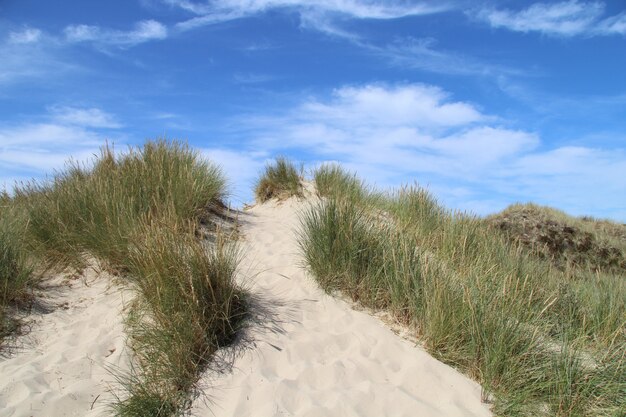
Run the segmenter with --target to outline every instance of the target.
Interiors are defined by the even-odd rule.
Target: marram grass
[[[386,196],[368,191],[360,181],[337,166],[324,166],[314,174],[315,183],[324,200],[303,214],[299,243],[307,267],[323,288],[330,292],[339,290],[367,306],[390,311],[400,320],[413,328],[434,356],[456,367],[482,384],[484,401],[491,402],[497,416],[626,416],[626,288],[622,275],[597,274],[592,278],[573,277],[525,248],[510,241],[480,218],[446,210],[425,190],[410,187]]]
[[[256,200],[261,203],[269,200],[273,198],[283,199],[293,196],[302,196],[302,189],[301,178],[296,168],[292,162],[283,157],[277,157],[273,164],[268,164],[258,180],[254,190]]]
[[[218,348],[230,342],[244,314],[243,293],[235,287],[234,279],[239,257],[235,246],[217,233],[213,244],[197,241],[196,234],[201,216],[205,221],[207,212],[224,208],[222,200],[226,194],[225,178],[219,169],[181,142],[150,141],[117,156],[107,145],[89,166],[72,162],[48,181],[17,186],[13,198],[4,197],[3,204],[25,216],[22,222],[11,222],[3,205],[0,221],[0,241],[5,249],[0,264],[1,282],[13,299],[21,290],[21,282],[29,279],[30,271],[24,252],[38,259],[44,269],[80,268],[94,257],[106,268],[129,282],[138,295],[126,321],[130,347],[135,354],[130,374],[117,376],[124,387],[112,409],[118,416],[168,416],[182,413],[188,404],[200,373]],[[7,280],[3,274],[7,268],[13,268],[10,275],[19,277]],[[24,235],[23,241],[17,238],[18,232]]]
[[[22,212],[13,207],[11,199],[7,195],[3,195],[0,199],[0,349],[2,349],[6,338],[17,331],[20,323],[14,316],[8,313],[9,308],[18,306],[30,298],[30,288],[36,281],[32,260],[29,255],[24,236],[27,229],[27,219]]]

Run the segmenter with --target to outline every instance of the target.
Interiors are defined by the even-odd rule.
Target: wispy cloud
[[[601,2],[584,2],[573,0],[560,2],[550,3],[536,3],[523,10],[509,10],[487,9],[482,10],[476,14],[477,18],[486,22],[495,28],[503,28],[519,32],[539,32],[549,35],[567,37],[582,35],[594,36],[599,35],[626,34],[626,13],[601,19],[605,12],[605,4]]]
[[[197,15],[174,26],[179,30],[185,31],[204,26],[261,14],[270,10],[281,9],[296,12],[300,18],[300,26],[305,29],[318,31],[332,37],[346,40],[358,47],[382,57],[392,65],[439,73],[459,75],[486,75],[491,76],[500,74],[520,75],[521,71],[503,66],[483,62],[477,59],[453,52],[436,49],[436,41],[431,38],[416,39],[412,38],[401,39],[386,45],[378,45],[369,41],[364,37],[346,28],[346,21],[361,19],[386,20],[439,13],[452,10],[457,6],[451,2],[424,2],[349,0],[235,0],[208,1],[162,0],[166,3]]]
[[[163,24],[154,20],[143,20],[135,24],[135,28],[128,31],[124,31],[102,28],[98,26],[80,24],[67,26],[64,31],[66,41],[71,43],[82,42],[91,42],[103,45],[111,45],[123,47],[128,47],[154,40],[161,40],[168,37],[168,28]]]
[[[59,123],[66,125],[100,128],[113,128],[113,129],[122,127],[120,123],[116,121],[114,116],[97,108],[80,108],[64,106],[52,106],[50,109],[54,120]]]
[[[26,178],[39,178],[56,170],[63,168],[64,164],[70,157],[78,161],[90,160],[95,155],[106,140],[113,140],[109,133],[105,134],[99,128],[108,128],[119,127],[113,116],[97,108],[89,108],[85,109],[62,107],[52,107],[50,111],[42,117],[35,117],[33,122],[21,123],[2,123],[0,130],[0,176],[4,182],[4,187],[11,187],[14,181]]]
[[[42,31],[36,28],[26,27],[19,31],[14,31],[9,33],[9,42],[16,44],[23,44],[36,43],[41,39],[42,35]]]
[[[248,149],[263,149],[273,153],[286,153],[311,161],[336,160],[380,185],[400,185],[415,179],[430,186],[442,195],[446,203],[458,208],[471,208],[484,213],[497,210],[512,202],[528,200],[555,205],[578,214],[596,211],[599,206],[607,208],[603,215],[615,215],[620,197],[626,190],[626,149],[602,149],[566,146],[548,148],[537,133],[511,127],[500,118],[486,114],[473,104],[456,100],[440,88],[424,85],[407,84],[403,85],[364,85],[338,88],[330,97],[322,99],[310,98],[282,117],[260,117],[248,122],[246,133],[252,125],[257,134]],[[598,200],[603,194],[605,202]]]
[[[528,71],[523,71],[505,66],[484,62],[478,59],[455,52],[436,49],[436,40],[432,38],[404,38],[387,45],[379,46],[370,43],[358,41],[358,45],[376,54],[387,59],[390,64],[405,68],[412,68],[437,73],[459,75],[494,76],[509,75],[528,75]]]
[[[150,41],[167,39],[169,33],[167,27],[161,23],[153,20],[144,20],[135,24],[134,28],[128,31],[113,30],[90,25],[70,25],[66,27],[61,35],[45,33],[40,29],[31,27],[25,27],[16,31],[9,32],[5,39],[0,40],[0,86],[45,77],[49,79],[80,69],[73,61],[64,59],[69,46],[79,43],[89,42],[102,50],[112,47],[126,48]]]
[[[0,41],[0,86],[7,85],[44,77],[49,80],[78,69],[77,65],[64,59],[62,55],[61,46],[57,40],[36,28],[28,27],[18,31],[10,32],[6,38]]]
[[[598,24],[596,31],[597,33],[606,34],[617,34],[626,35],[626,12],[621,13],[621,14],[611,17],[605,19]]]
[[[224,0],[200,2],[184,0],[164,0],[165,3],[175,6],[197,15],[189,20],[179,23],[177,27],[182,30],[187,30],[202,26],[251,16],[275,9],[288,9],[298,12],[307,28],[313,28],[326,32],[339,30],[336,26],[331,24],[331,17],[365,19],[393,19],[401,17],[421,15],[436,13],[450,9],[450,5],[446,2],[440,2],[436,4],[429,2],[382,1],[346,0]]]

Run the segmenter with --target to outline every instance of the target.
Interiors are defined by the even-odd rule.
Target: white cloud
[[[99,153],[99,149],[106,141],[116,139],[100,132],[99,128],[119,127],[114,117],[98,109],[92,108],[85,109],[62,107],[52,107],[49,113],[44,118],[48,121],[37,121],[19,124],[13,124],[3,123],[0,129],[0,176],[6,186],[10,186],[17,180],[22,180],[26,178],[41,178],[63,168],[65,163],[71,158],[77,161],[85,162],[91,160]]]
[[[362,19],[388,19],[437,13],[450,9],[450,5],[446,2],[440,2],[436,4],[429,2],[418,2],[408,3],[404,1],[340,0],[225,0],[198,2],[183,0],[164,0],[165,3],[181,8],[198,16],[180,23],[176,26],[182,30],[187,30],[202,26],[250,16],[274,9],[290,9],[299,13],[306,27],[313,28],[329,33],[346,35],[331,23],[330,17]]]
[[[391,172],[412,170],[418,165],[420,170],[445,175],[449,173],[473,175],[479,167],[501,162],[520,151],[533,148],[538,142],[536,135],[483,124],[495,121],[495,118],[484,114],[472,104],[451,100],[449,94],[437,87],[419,84],[394,86],[372,85],[342,87],[335,91],[330,99],[324,101],[309,99],[299,106],[286,117],[272,120],[263,119],[254,122],[263,134],[257,137],[256,145],[262,148],[298,148],[326,156],[341,156],[342,160],[363,165],[372,164],[389,168]]]
[[[9,40],[11,43],[20,44],[36,43],[41,39],[42,35],[41,30],[34,28],[24,28],[23,30],[15,32],[11,32],[9,35]]]
[[[86,127],[105,128],[120,128],[121,124],[115,120],[115,117],[97,108],[79,108],[63,106],[52,106],[51,111],[55,120],[61,123]]]
[[[590,214],[602,217],[610,217],[626,221],[624,214],[624,195],[626,195],[626,149],[600,149],[578,146],[565,146],[554,149],[522,155],[512,164],[501,172],[501,177],[494,187],[505,190],[514,184],[518,191],[518,195],[524,195],[526,200],[538,200],[546,204],[564,208],[576,215]]]
[[[127,39],[127,42],[132,43],[139,43],[155,39],[165,39],[168,35],[166,26],[159,22],[152,20],[138,22],[135,30],[122,35],[122,39]]]
[[[396,86],[372,85],[341,87],[326,99],[307,99],[291,111],[279,117],[263,116],[241,122],[240,126],[248,136],[250,131],[258,132],[246,149],[262,149],[278,154],[287,154],[310,162],[337,161],[379,186],[400,185],[416,180],[436,191],[446,204],[454,208],[479,210],[480,214],[496,211],[515,201],[530,201],[553,205],[577,214],[584,213],[616,217],[626,191],[626,149],[601,150],[584,147],[563,146],[548,150],[536,133],[510,128],[499,118],[484,114],[473,104],[455,100],[446,92],[434,86],[409,84]]]
[[[104,143],[104,138],[96,133],[80,127],[63,125],[51,123],[34,123],[0,129],[0,145],[2,149],[0,153],[0,170],[13,172],[19,171],[32,173],[38,176],[63,167],[63,163],[68,159],[70,155],[79,156],[91,155],[97,151],[98,147]]]
[[[82,25],[73,25],[67,26],[64,30],[65,35],[67,40],[71,42],[77,42],[94,41],[98,39],[102,36],[100,28],[98,26],[94,26],[81,24]]]
[[[307,120],[334,120],[340,123],[350,123],[355,122],[380,126],[396,126],[401,125],[425,127],[443,127],[463,125],[479,121],[485,117],[472,105],[462,102],[453,102],[449,100],[449,95],[439,88],[420,84],[411,84],[392,87],[388,87],[381,85],[368,85],[356,87],[343,87],[334,91],[332,100],[327,103],[312,100],[304,104],[300,110],[304,113]]]
[[[597,35],[620,34],[626,33],[626,18],[623,12],[619,15],[600,20],[605,10],[605,4],[601,2],[583,2],[575,0],[550,3],[536,3],[525,9],[517,11],[507,10],[486,9],[481,11],[476,15],[479,19],[488,22],[493,28],[506,28],[513,31],[522,32],[539,32],[549,35],[566,37],[580,35]]]
[[[161,23],[154,20],[144,20],[135,24],[135,29],[128,31],[123,31],[108,29],[104,29],[98,26],[84,25],[83,24],[67,26],[64,30],[65,37],[68,42],[93,42],[105,45],[127,46],[126,47],[132,46],[154,40],[161,40],[168,37],[168,30],[166,26]]]
[[[621,14],[608,18],[604,20],[598,25],[597,32],[603,34],[617,34],[626,35],[626,12],[621,13]]]

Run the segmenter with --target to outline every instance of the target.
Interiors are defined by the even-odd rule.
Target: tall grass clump
[[[274,198],[287,198],[293,196],[302,196],[302,188],[301,177],[293,163],[284,157],[277,157],[273,164],[268,164],[255,185],[255,196],[257,201],[264,202]]]
[[[160,216],[170,211],[179,219],[192,220],[220,201],[225,195],[225,179],[217,167],[202,159],[186,145],[175,142],[156,141],[146,143],[142,148],[133,148],[127,153],[117,158],[110,147],[104,147],[90,169],[77,162],[70,162],[67,168],[46,182],[29,184],[16,190],[16,200],[22,203],[29,216],[29,230],[39,245],[45,259],[52,265],[80,264],[86,254],[96,256],[113,268],[118,268],[122,266],[129,241],[130,232],[140,226],[145,216]]]
[[[235,287],[233,280],[237,267],[238,257],[235,247],[221,239],[210,249],[194,238],[193,231],[181,234],[175,225],[164,224],[157,226],[146,224],[131,245],[129,256],[129,276],[133,285],[142,296],[135,301],[127,320],[127,326],[131,335],[136,362],[139,366],[130,376],[122,381],[130,395],[118,402],[115,407],[119,416],[140,416],[169,415],[188,402],[198,377],[207,365],[208,361],[218,348],[232,342],[236,330],[244,315],[243,293]]]
[[[323,288],[330,292],[338,290],[369,307],[388,310],[399,320],[413,328],[434,356],[458,368],[482,384],[485,401],[491,401],[496,414],[506,416],[571,416],[622,415],[626,409],[626,360],[624,353],[626,346],[626,290],[612,279],[599,275],[592,281],[572,281],[571,275],[525,249],[523,245],[510,241],[478,217],[445,209],[426,191],[413,186],[384,196],[367,193],[354,200],[353,188],[343,186],[351,177],[335,175],[342,180],[325,181],[324,200],[303,215],[299,243],[307,267]]]
[[[354,174],[350,174],[337,164],[325,164],[314,170],[313,178],[317,193],[322,197],[330,197],[347,198],[353,200],[362,200],[367,194],[364,184]]]
[[[15,208],[10,197],[3,195],[0,199],[0,348],[2,348],[3,342],[6,337],[17,329],[19,322],[8,311],[9,307],[18,305],[30,298],[29,288],[35,283],[34,267],[29,255],[24,237],[27,227],[27,220],[23,213]]]
[[[29,245],[44,261],[48,268],[82,267],[94,257],[107,269],[119,275],[137,290],[138,296],[127,322],[130,345],[135,355],[131,374],[119,376],[125,389],[114,408],[119,416],[170,416],[184,409],[202,370],[217,348],[227,343],[232,338],[243,311],[242,295],[235,287],[234,278],[237,262],[236,249],[216,231],[215,244],[197,241],[196,234],[202,220],[206,222],[209,211],[222,210],[226,192],[224,176],[216,166],[202,159],[184,143],[160,141],[147,143],[118,156],[106,145],[90,166],[73,162],[47,182],[28,184],[15,190],[15,201],[27,216]]]

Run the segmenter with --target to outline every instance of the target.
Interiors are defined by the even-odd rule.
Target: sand
[[[253,322],[237,348],[225,353],[221,365],[229,365],[221,372],[208,372],[202,380],[203,385],[211,388],[205,391],[207,398],[196,400],[192,411],[195,416],[419,416],[425,417],[446,416],[490,416],[489,406],[481,402],[481,389],[479,385],[448,366],[436,360],[414,343],[399,336],[377,317],[364,311],[355,311],[350,303],[325,294],[303,270],[296,239],[299,212],[307,207],[308,202],[291,199],[281,203],[274,201],[253,207],[242,218],[245,237],[242,243],[245,255],[241,279],[254,298]]]
[[[352,304],[325,294],[304,271],[296,242],[298,215],[311,202],[292,199],[281,203],[275,201],[254,207],[243,214],[242,268],[238,279],[250,292],[252,301],[251,322],[234,347],[222,349],[217,360],[201,379],[202,395],[193,401],[191,413],[198,416],[373,416],[467,417],[491,415],[488,405],[481,403],[481,387],[453,369],[434,359],[414,342],[400,336],[373,314],[355,310]],[[111,277],[101,276],[90,270],[77,279],[54,278],[44,296],[49,309],[31,317],[31,333],[18,339],[20,346],[9,358],[0,358],[0,416],[92,416],[111,415],[106,406],[112,398],[109,388],[115,389],[115,379],[107,369],[112,366],[127,369],[128,356],[123,329],[124,306],[133,296],[112,284]]]
[[[131,299],[131,294],[112,284],[112,278],[104,274],[98,274],[92,269],[86,269],[81,276],[71,277],[60,275],[45,281],[40,300],[41,307],[27,319],[30,331],[16,340],[16,345],[8,357],[0,358],[0,416],[47,416],[102,416],[111,415],[107,405],[113,398],[109,388],[116,386],[115,379],[109,371],[113,367],[127,369],[128,357],[125,345],[126,338],[123,328],[123,302]]]

